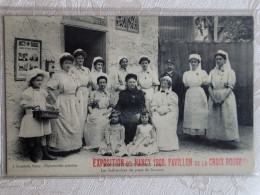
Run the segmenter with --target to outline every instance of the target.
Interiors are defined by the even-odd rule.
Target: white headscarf
[[[27,72],[27,82],[31,81],[31,79],[40,74],[41,75],[43,76],[43,81],[45,81],[49,79],[49,72],[47,72],[38,68],[35,68]]]
[[[127,56],[123,55],[121,56],[118,57],[118,62],[119,64],[122,59],[127,59],[128,60]]]
[[[231,65],[229,59],[228,53],[222,50],[218,50],[217,54],[221,54],[226,56],[226,60],[225,64],[222,65],[223,69],[231,69]],[[219,69],[218,65],[216,63],[216,67],[215,68]]]
[[[43,88],[46,88],[46,85],[50,77],[49,72],[47,72],[38,68],[35,68],[27,72],[27,82],[29,83],[31,80],[33,78],[39,74],[43,76],[42,85]]]
[[[189,63],[190,69],[190,71],[196,72],[200,72],[202,70],[201,67],[201,56],[197,54],[190,54],[189,56],[189,60],[194,59],[199,60],[199,64],[196,70],[193,71],[191,66]]]
[[[105,60],[101,57],[100,56],[96,57],[93,59],[91,72],[97,72],[97,69],[96,71],[95,67],[94,63],[98,60],[103,60],[103,61]],[[102,68],[100,72],[103,72]]]
[[[165,76],[161,78],[160,81],[164,79],[165,80],[170,81],[172,84],[172,80],[170,76]],[[172,88],[171,84],[168,89],[171,89]],[[161,88],[160,92],[162,90]]]
[[[64,57],[70,57],[74,58],[71,54],[67,52],[64,52],[61,54],[59,59],[63,58]]]
[[[170,76],[165,76],[161,78],[167,80],[171,82],[172,82],[172,80]]]

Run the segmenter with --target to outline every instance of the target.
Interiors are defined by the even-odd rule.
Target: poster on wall
[[[19,38],[15,38],[15,80],[18,81],[26,80],[26,78],[27,72],[35,68],[41,68],[41,57],[42,41],[40,40],[36,40]]]
[[[254,173],[255,160],[254,155],[253,95],[254,51],[253,16],[224,17],[162,16],[145,17],[139,16],[108,16],[107,26],[89,24],[88,16],[81,16],[82,22],[67,18],[67,24],[74,24],[72,29],[60,22],[65,18],[50,16],[27,16],[33,30],[42,25],[40,30],[34,32],[38,40],[16,39],[12,32],[14,28],[22,27],[23,16],[6,16],[5,20],[6,112],[6,176],[50,176],[161,175],[198,174],[238,175]],[[16,60],[16,80],[26,79],[25,74],[33,69],[32,74],[28,74],[29,85],[27,81],[16,82],[13,78],[13,42],[14,38],[16,42],[15,52]],[[51,59],[48,55],[53,55],[52,60],[46,60],[46,70],[52,73],[50,77],[45,76],[46,72],[37,68],[41,68],[41,43],[43,43],[44,59]],[[218,40],[214,39],[214,24],[219,23],[215,31],[218,35],[222,29],[224,33]],[[194,31],[199,28],[201,34],[194,40]],[[23,37],[33,37],[32,33],[25,31]],[[91,70],[83,63],[87,61],[92,63]],[[260,108],[258,103],[255,110]],[[62,33],[66,39],[61,38]],[[41,85],[45,82],[47,87]]]

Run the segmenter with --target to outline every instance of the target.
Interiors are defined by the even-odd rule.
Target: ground
[[[160,152],[155,154],[148,157],[154,158],[169,157],[169,158],[174,157],[186,156],[187,157],[202,157],[200,158],[206,157],[210,155],[215,155],[230,154],[235,155],[244,154],[250,152],[253,148],[253,127],[239,126],[240,142],[236,143],[232,143],[230,146],[226,146],[221,143],[217,142],[216,143],[208,141],[204,139],[198,140],[193,139],[186,135],[182,133],[181,124],[178,124],[178,132],[179,144],[180,148],[178,151],[168,152]],[[102,157],[102,156],[93,151],[87,150],[82,148],[80,152],[70,155],[66,157],[60,157],[55,161],[58,163],[73,162],[77,162],[77,159],[82,160],[92,158],[98,158]],[[8,159],[21,162],[21,161],[26,162],[31,162],[27,157],[22,154],[15,154],[10,156],[9,154]],[[127,160],[134,157],[123,157]]]

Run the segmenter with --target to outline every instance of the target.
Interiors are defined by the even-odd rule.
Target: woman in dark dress
[[[132,141],[136,133],[136,130],[137,126],[140,116],[140,112],[147,107],[145,107],[145,93],[142,91],[137,89],[137,75],[133,74],[129,74],[125,77],[126,85],[126,90],[121,91],[119,95],[119,99],[115,109],[121,112],[121,119],[122,123],[125,128],[125,143],[127,144]]]

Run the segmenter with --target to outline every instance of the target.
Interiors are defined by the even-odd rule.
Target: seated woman
[[[121,112],[121,116],[122,124],[124,125],[125,129],[125,143],[127,144],[132,141],[136,133],[136,130],[138,122],[140,118],[140,112],[145,108],[145,99],[144,95],[145,95],[143,91],[137,89],[137,75],[133,74],[128,74],[125,79],[126,83],[126,90],[121,91],[119,94],[119,99],[117,104],[114,109]]]
[[[74,60],[73,56],[68,53],[63,53],[60,59],[60,65],[62,70],[54,74],[47,84],[48,88],[46,89],[55,102],[55,106],[59,109],[59,114],[58,119],[51,120],[52,133],[50,136],[50,140],[49,144],[51,152],[64,155],[77,151],[82,147],[82,132],[79,118],[76,107],[76,91],[79,86],[78,80],[77,80],[75,75],[70,72],[70,69]],[[56,97],[56,91],[60,92]]]
[[[120,116],[120,112],[113,110],[109,118],[110,120],[110,125],[107,126],[105,132],[105,138],[102,142],[99,149],[98,154],[100,154],[104,156],[127,156],[128,154],[128,152],[126,146],[124,142],[125,136],[125,129],[123,125],[121,123]]]
[[[111,103],[111,93],[106,90],[107,82],[107,77],[103,76],[97,77],[97,81],[99,88],[91,93],[90,95],[88,107],[89,113],[85,127],[84,133],[84,137],[86,142],[87,149],[94,149],[99,148],[101,142],[104,138],[105,134],[105,129],[106,127],[109,123],[109,116],[114,106]]]
[[[161,87],[160,91],[159,91],[154,94],[151,106],[153,114],[152,120],[157,131],[157,139],[158,149],[162,151],[169,151],[178,150],[179,146],[177,134],[177,128],[179,108],[178,107],[178,96],[172,91],[168,89],[172,86],[171,79],[169,76],[166,76],[160,79],[161,83]]]

